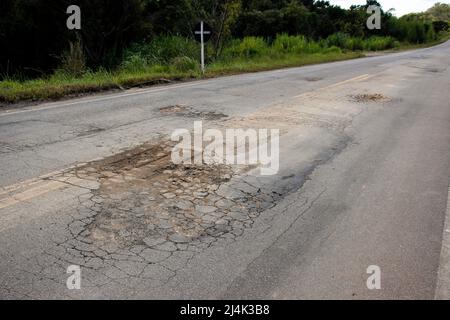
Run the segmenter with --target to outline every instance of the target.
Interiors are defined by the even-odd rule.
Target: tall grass
[[[139,55],[147,61],[153,64],[161,64],[168,63],[173,59],[182,56],[189,57],[195,59],[198,55],[198,45],[194,40],[178,36],[160,36],[149,42],[133,44],[130,48],[126,50],[123,59],[126,61],[129,56]]]
[[[82,44],[80,40],[69,43],[69,49],[62,54],[61,61],[61,68],[56,72],[64,73],[73,77],[79,77],[83,75],[86,71],[86,62],[83,48]]]
[[[318,42],[309,40],[305,37],[300,35],[298,36],[290,36],[286,34],[282,34],[277,36],[273,44],[272,49],[278,52],[288,53],[305,54],[310,54],[323,52],[324,49],[327,49],[323,44]]]
[[[365,39],[357,37],[350,37],[349,35],[342,33],[337,33],[330,36],[326,39],[326,46],[336,46],[343,49],[347,50],[356,51],[364,50],[369,51],[377,51],[390,49],[395,48],[400,46],[400,43],[392,37],[387,37],[373,36]]]
[[[264,55],[268,53],[269,47],[267,43],[263,38],[259,37],[246,37],[243,39],[236,39],[231,41],[224,49],[220,58],[223,60],[229,60],[239,58],[243,58],[250,59]]]

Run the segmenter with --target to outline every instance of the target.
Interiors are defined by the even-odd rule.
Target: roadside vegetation
[[[251,1],[238,0],[218,1],[215,8],[209,8],[207,2],[186,0],[173,4],[171,12],[159,2],[169,1],[132,0],[127,2],[123,16],[110,34],[119,33],[115,39],[98,39],[88,32],[56,34],[62,41],[55,43],[49,43],[47,47],[38,46],[27,52],[18,50],[26,49],[27,43],[11,41],[7,49],[1,52],[0,75],[0,102],[11,103],[26,100],[57,99],[65,96],[112,89],[120,89],[172,81],[306,65],[361,57],[368,51],[398,50],[404,48],[430,45],[448,38],[448,23],[425,15],[409,15],[398,19],[387,12],[382,12],[385,24],[382,30],[369,31],[365,27],[367,15],[365,6],[354,6],[348,11],[321,1],[265,1],[265,6]],[[199,63],[199,47],[186,27],[199,19],[207,20],[218,31],[208,45],[208,67],[205,75],[201,75]],[[12,35],[14,18],[7,17],[0,23],[8,31],[0,34],[0,45]],[[5,12],[14,13],[21,0],[5,0]],[[170,30],[159,30],[161,15],[167,20],[174,19]],[[87,25],[95,21],[105,24],[96,28],[106,28],[109,22],[87,15]],[[140,20],[150,8],[154,10],[150,24]],[[27,18],[27,3],[15,13],[18,17]],[[115,1],[114,5],[106,0],[79,4],[92,7],[95,2],[107,3],[112,7],[122,1]],[[194,12],[203,12],[201,17],[194,16]],[[16,30],[18,34],[32,30]],[[175,19],[189,19],[182,23]],[[444,14],[439,9],[440,19]],[[51,23],[51,20],[36,23]],[[17,5],[8,7],[8,3]],[[369,0],[368,4],[377,3]],[[310,21],[306,26],[303,21]],[[147,31],[150,35],[142,36]],[[106,13],[109,7],[104,6]]]

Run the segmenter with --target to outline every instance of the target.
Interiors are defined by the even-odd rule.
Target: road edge
[[[450,300],[450,185],[448,194],[446,212],[445,222],[443,235],[442,246],[439,268],[438,273],[436,289],[435,294],[435,300]]]

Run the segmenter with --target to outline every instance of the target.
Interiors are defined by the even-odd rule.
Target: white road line
[[[435,298],[437,300],[450,300],[450,186],[449,188],[448,198],[447,202],[446,217],[443,236],[441,256],[436,289]]]

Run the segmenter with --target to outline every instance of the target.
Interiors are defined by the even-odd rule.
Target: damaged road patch
[[[252,226],[255,220],[264,210],[274,207],[283,196],[269,188],[265,190],[241,178],[252,168],[247,166],[207,165],[176,165],[171,162],[172,142],[163,139],[157,142],[145,144],[101,160],[92,162],[63,173],[51,179],[90,190],[78,198],[77,211],[69,215],[74,219],[67,224],[68,237],[46,253],[63,265],[75,264],[112,279],[132,278],[150,280],[144,285],[152,287],[166,282],[195,255],[216,244],[233,242]]]
[[[359,103],[381,102],[389,102],[393,99],[391,99],[381,94],[377,93],[373,94],[361,94],[353,95],[349,96],[351,100],[351,101]]]
[[[206,120],[220,120],[229,117],[223,113],[212,111],[200,111],[193,108],[193,107],[181,105],[171,105],[173,106],[168,106],[160,108],[159,110],[161,114],[169,115],[173,115],[180,116],[188,118],[196,118]]]

